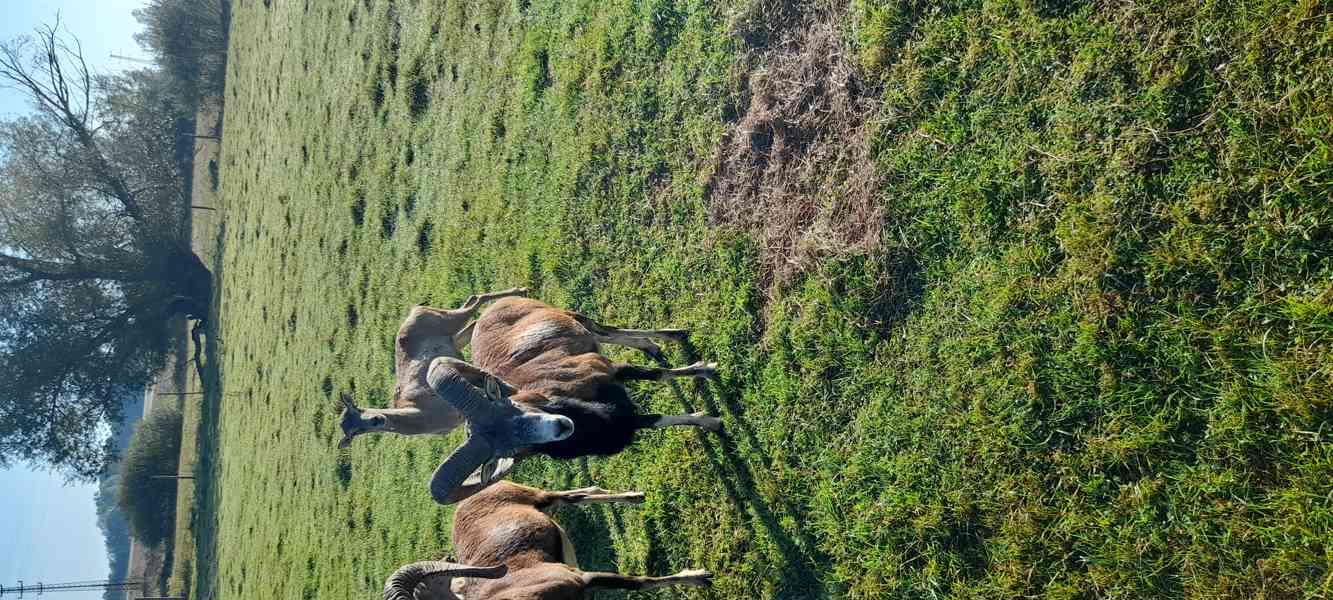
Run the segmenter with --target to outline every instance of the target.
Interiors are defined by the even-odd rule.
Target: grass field
[[[449,553],[450,511],[432,504],[424,482],[456,440],[359,439],[347,455],[336,452],[338,395],[381,406],[392,390],[392,335],[411,304],[453,305],[477,291],[527,285],[537,297],[613,324],[690,327],[690,345],[669,351],[671,363],[717,359],[724,376],[710,385],[637,386],[636,399],[656,412],[708,410],[725,418],[725,438],[678,430],[646,433],[630,451],[606,460],[525,463],[515,479],[552,489],[590,485],[647,492],[645,505],[559,512],[587,567],[657,575],[700,566],[717,573],[713,589],[658,593],[689,598],[1315,598],[1333,594],[1333,9],[1327,2],[877,2],[795,5],[778,1],[270,0],[235,5],[220,168],[219,295],[208,356],[190,597],[370,598],[399,563]],[[645,363],[646,357],[608,348],[615,357]]]

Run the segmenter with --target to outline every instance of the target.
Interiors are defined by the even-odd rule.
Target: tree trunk
[[[163,264],[163,278],[176,297],[169,306],[169,314],[183,314],[192,319],[203,321],[207,319],[212,298],[212,275],[198,255],[191,250],[182,246],[178,246],[171,249]]]

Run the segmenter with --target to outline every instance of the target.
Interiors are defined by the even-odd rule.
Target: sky
[[[107,578],[109,569],[104,544],[97,526],[93,498],[96,486],[65,486],[62,477],[23,466],[0,471],[0,585],[11,586],[21,579],[28,583],[54,583]],[[59,12],[63,28],[82,42],[86,60],[96,72],[109,73],[140,65],[109,57],[111,53],[147,59],[132,37],[140,28],[130,12],[142,5],[143,0],[0,0],[0,40],[7,41],[28,33],[36,26],[53,22]],[[24,96],[8,89],[0,89],[0,118],[12,118],[31,112],[30,105]],[[101,597],[100,593],[59,593],[61,600],[81,600]]]
[[[29,33],[38,25],[53,23],[58,12],[64,30],[73,34],[82,42],[86,59],[96,72],[112,72],[138,66],[134,63],[110,58],[110,53],[144,59],[149,57],[132,38],[140,28],[130,12],[142,5],[144,0],[0,0],[0,39],[7,41]],[[30,112],[29,103],[23,96],[8,89],[0,89],[0,117],[9,118]]]

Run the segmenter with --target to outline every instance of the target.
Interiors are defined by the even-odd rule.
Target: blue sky
[[[40,24],[53,22],[58,12],[64,29],[78,37],[83,44],[85,57],[97,72],[111,72],[138,65],[110,58],[111,53],[147,59],[147,54],[137,46],[132,37],[140,28],[130,12],[143,4],[143,0],[0,0],[0,39],[8,40],[29,33]],[[0,117],[8,118],[29,112],[29,104],[23,96],[7,89],[0,89]]]
[[[27,468],[17,467],[0,473],[0,585],[14,585],[19,578],[29,583],[40,581],[51,583],[105,578],[109,570],[103,541],[97,528],[93,498],[95,486],[65,486],[60,476]],[[64,29],[81,40],[88,63],[98,72],[112,72],[136,65],[108,57],[110,53],[146,58],[132,38],[139,29],[131,14],[144,0],[0,0],[0,39],[9,40],[29,32],[37,25],[52,22],[59,11]],[[10,118],[30,112],[30,105],[23,96],[8,89],[0,89],[0,118]],[[63,599],[100,598],[101,593],[65,593],[58,596]]]

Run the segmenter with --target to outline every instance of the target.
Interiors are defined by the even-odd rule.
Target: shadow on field
[[[619,572],[616,553],[613,544],[613,533],[618,534],[624,531],[624,524],[617,510],[624,508],[611,504],[595,504],[580,506],[568,506],[557,509],[556,519],[571,537],[581,570]],[[597,481],[588,468],[586,459],[578,459],[578,466],[582,481],[593,482]],[[606,596],[600,591],[598,597],[621,597],[612,593]]]
[[[203,352],[203,364],[200,370],[203,395],[198,436],[198,459],[195,466],[196,505],[191,524],[195,539],[195,582],[190,597],[207,599],[215,597],[216,581],[216,545],[217,517],[221,491],[217,485],[220,474],[218,461],[220,410],[225,393],[223,389],[220,330],[221,282],[223,278],[222,257],[225,253],[226,227],[224,223],[219,226],[216,238],[216,250],[211,268],[215,282]]]
[[[732,417],[721,437],[701,432],[697,434],[707,451],[708,459],[722,485],[727,498],[737,512],[747,517],[752,531],[766,535],[777,548],[782,560],[777,569],[782,575],[778,584],[777,596],[783,598],[824,598],[829,594],[821,574],[830,568],[831,560],[818,551],[817,541],[808,533],[797,528],[785,528],[780,518],[787,515],[794,523],[801,523],[800,512],[790,503],[781,498],[769,500],[760,493],[749,460],[738,452],[736,446],[737,434],[742,437],[762,463],[764,471],[773,471],[772,460],[752,427],[745,418],[738,390],[715,383],[718,392],[704,380],[694,380],[693,385],[698,398],[702,398],[710,414],[720,414],[719,398]],[[687,412],[697,411],[691,396],[683,392],[679,383],[671,381],[671,389]],[[699,353],[687,340],[681,349],[689,362],[699,361]],[[650,550],[649,565],[665,561]],[[649,529],[650,541],[656,533]]]

